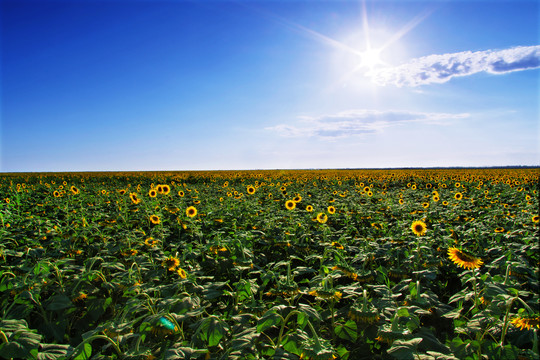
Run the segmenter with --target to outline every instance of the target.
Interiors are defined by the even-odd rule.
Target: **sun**
[[[376,67],[384,64],[381,58],[382,49],[378,48],[369,48],[359,54],[360,58],[360,62],[358,66],[360,67],[369,68],[367,69],[372,70]]]

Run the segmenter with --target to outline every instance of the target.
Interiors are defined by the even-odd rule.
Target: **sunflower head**
[[[157,192],[156,189],[150,189],[148,194],[149,194],[150,197],[155,198],[157,196]]]
[[[197,209],[193,206],[191,206],[186,209],[186,215],[191,218],[196,216],[197,214]]]
[[[327,210],[329,214],[333,214],[337,211],[336,210],[334,206],[329,206],[327,209]]]
[[[176,271],[178,275],[179,275],[181,279],[185,279],[187,278],[187,274],[185,270],[181,268],[178,268]]]
[[[313,207],[312,205],[307,205],[306,207],[306,211],[311,212],[312,212],[314,208]]]
[[[178,258],[173,256],[169,256],[169,257],[164,260],[163,259],[162,265],[170,271],[175,271],[175,269],[179,266],[180,262]]]
[[[459,192],[457,192],[454,196],[455,199],[457,200],[461,200],[463,198],[463,194]]]
[[[254,187],[250,185],[248,186],[247,187],[246,192],[251,195],[255,193],[256,190],[255,187]]]
[[[319,213],[316,218],[317,221],[322,224],[326,223],[328,219],[328,216],[324,213]]]
[[[512,324],[522,330],[526,329],[529,330],[532,328],[540,328],[540,318],[539,316],[533,317],[519,317],[519,316],[510,321]]]
[[[286,210],[291,210],[295,209],[296,205],[296,204],[293,200],[289,200],[285,202],[285,207],[288,209]]]
[[[151,215],[150,218],[151,223],[154,224],[158,224],[160,223],[160,219],[159,216],[155,215]]]
[[[131,200],[133,204],[139,204],[141,201],[141,199],[139,199],[136,193],[130,193],[130,195],[129,195]]]
[[[457,265],[463,268],[471,269],[478,268],[484,263],[481,259],[465,253],[457,248],[453,247],[448,250],[449,259],[453,261]]]
[[[426,224],[422,221],[420,220],[416,220],[418,221],[414,221],[411,226],[411,229],[415,235],[420,236],[421,236],[425,235],[427,228]]]

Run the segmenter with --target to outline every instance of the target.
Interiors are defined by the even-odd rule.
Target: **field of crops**
[[[443,170],[359,170],[10,174],[0,175],[0,357],[31,359],[492,359],[537,359],[539,322],[539,169],[451,169]]]

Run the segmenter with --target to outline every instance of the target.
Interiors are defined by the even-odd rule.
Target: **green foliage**
[[[299,359],[419,359],[428,360],[537,358],[538,280],[538,194],[539,172],[531,170],[462,170],[187,172],[91,174],[5,174],[0,177],[0,358],[57,359]],[[479,268],[464,269],[449,259],[448,248],[456,248],[484,262]],[[410,228],[418,220],[427,227],[421,236]],[[294,209],[286,208],[286,201],[294,201]],[[197,214],[185,211],[193,205]]]

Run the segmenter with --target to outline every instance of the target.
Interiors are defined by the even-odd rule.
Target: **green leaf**
[[[92,348],[91,344],[87,343],[83,343],[85,344],[80,348],[73,354],[74,356],[73,360],[89,360],[92,354]]]
[[[297,322],[298,326],[302,329],[307,325],[308,320],[308,316],[304,313],[303,312],[299,312],[297,315]]]
[[[59,294],[52,297],[49,304],[47,305],[46,310],[51,311],[56,311],[65,309],[74,305],[72,303],[71,301],[67,296],[62,294]]]
[[[406,317],[410,316],[409,313],[408,309],[406,307],[402,307],[397,310],[397,316],[400,317]]]
[[[282,319],[282,317],[278,314],[273,311],[267,311],[259,320],[257,325],[257,329],[258,333],[263,332],[273,326],[277,326],[281,323]]]
[[[196,334],[198,338],[207,343],[209,347],[215,346],[219,344],[220,340],[225,336],[226,330],[222,322],[214,316],[204,319],[199,326],[197,330]]]
[[[35,333],[28,329],[26,321],[22,320],[4,320],[0,322],[0,330],[4,331],[7,338],[7,342],[0,343],[0,354],[6,358],[28,358],[32,353],[36,353],[41,339],[41,335]]]
[[[409,340],[396,340],[392,345],[392,347],[387,350],[387,353],[396,358],[401,360],[405,360],[414,359],[414,355],[416,352],[416,347],[422,340],[422,338],[414,338]]]
[[[349,320],[344,325],[336,326],[335,331],[336,334],[339,338],[353,342],[357,339],[358,335],[357,330],[357,325],[355,321]]]
[[[65,356],[71,347],[70,345],[54,344],[40,344],[40,350],[37,356],[38,360],[52,360],[59,359]]]

